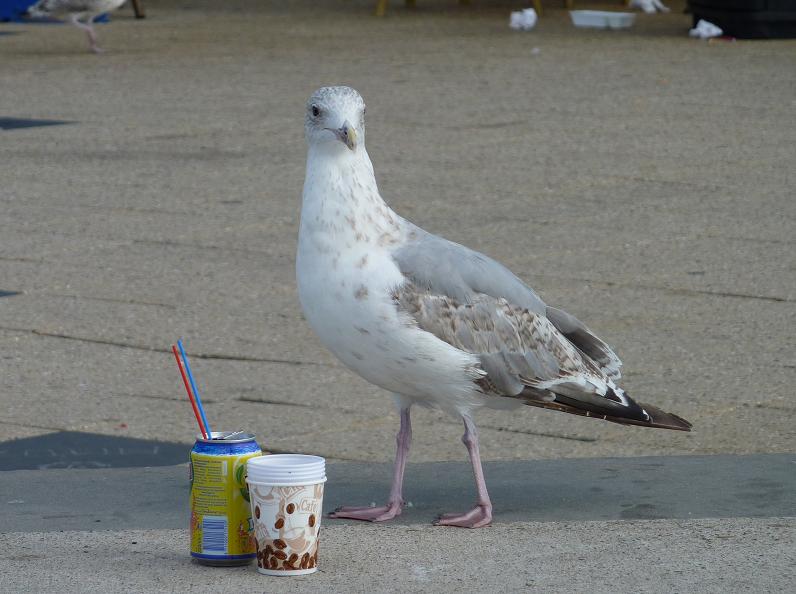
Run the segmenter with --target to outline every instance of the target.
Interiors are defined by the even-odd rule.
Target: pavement
[[[640,15],[631,31],[575,30],[564,11],[552,4],[528,34],[508,30],[508,13],[517,3],[422,0],[414,10],[394,1],[386,19],[373,18],[371,1],[224,2],[164,0],[147,4],[147,19],[135,20],[127,6],[97,28],[104,55],[88,54],[82,33],[64,25],[0,24],[0,124],[0,485],[46,485],[59,469],[94,468],[95,475],[177,463],[197,432],[168,345],[184,336],[213,428],[252,430],[268,450],[323,454],[331,463],[389,464],[398,420],[388,396],[341,367],[318,343],[298,309],[293,266],[304,164],[303,115],[305,99],[320,85],[345,83],[360,89],[368,105],[368,147],[384,197],[395,209],[421,226],[498,258],[533,286],[547,302],[572,312],[615,347],[625,363],[624,387],[636,398],[674,412],[695,423],[692,434],[623,427],[548,411],[486,412],[477,417],[483,458],[496,463],[555,463],[625,457],[629,466],[648,456],[712,458],[789,455],[794,452],[796,283],[793,147],[796,143],[796,41],[706,42],[689,39],[681,1],[666,15]],[[390,590],[401,578],[407,589],[536,588],[542,591],[725,591],[782,589],[793,546],[791,510],[772,511],[763,518],[738,508],[726,518],[715,505],[700,519],[581,516],[536,523],[529,509],[485,532],[431,530],[425,517],[393,527],[327,525],[327,572],[290,588]],[[209,589],[206,570],[185,563],[182,532],[132,525],[122,530],[88,532],[79,524],[44,534],[35,526],[5,533],[0,572],[15,591],[67,588],[155,590]],[[412,463],[463,462],[460,422],[433,411],[414,411]],[[245,570],[230,570],[229,585],[254,583]],[[41,542],[59,563],[41,572]],[[360,565],[358,552],[390,563]],[[778,481],[763,472],[756,482]]]
[[[487,462],[484,467],[495,509],[494,523],[598,521],[756,517],[760,518],[792,515],[796,508],[796,454],[767,454],[743,456],[700,456],[578,459]],[[54,469],[46,471],[6,471],[0,491],[0,532],[46,532],[99,529],[106,530],[185,529],[189,488],[187,463],[175,466],[98,469]],[[472,507],[475,492],[469,463],[440,462],[411,464],[405,480],[406,509],[392,524],[430,524],[439,514]],[[389,490],[392,471],[391,464],[337,463],[328,464],[324,509],[325,513],[341,506],[379,504]],[[344,524],[335,519],[328,526]]]
[[[318,573],[303,577],[264,577],[250,567],[223,569],[202,567],[186,560],[187,534],[182,530],[34,533],[0,535],[4,550],[3,579],[10,592],[217,592],[222,591],[291,592],[494,592],[498,587],[506,591],[545,592],[686,592],[723,594],[729,592],[791,592],[794,578],[794,519],[737,519],[729,520],[515,523],[500,529],[473,531],[429,529],[422,526],[364,526],[323,528]]]
[[[319,572],[313,576],[293,578],[259,576],[251,566],[231,569],[202,567],[189,560],[186,524],[188,491],[187,465],[142,468],[7,471],[0,487],[0,542],[3,583],[14,592],[68,591],[97,592],[217,591],[221,588],[254,591],[437,592],[515,590],[542,592],[769,592],[788,591],[796,577],[796,455],[771,454],[746,456],[698,456],[489,462],[484,466],[496,510],[493,526],[479,530],[433,528],[429,522],[440,513],[470,508],[474,494],[469,467],[464,463],[423,463],[410,466],[404,492],[409,502],[401,517],[385,526],[325,519],[321,534]],[[382,499],[389,488],[391,469],[389,464],[336,463],[328,466],[324,506],[326,512],[344,503],[365,505]]]

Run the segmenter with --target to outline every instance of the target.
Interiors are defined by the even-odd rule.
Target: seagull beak
[[[336,137],[352,151],[355,149],[357,141],[357,136],[355,128],[346,120],[343,125],[338,129],[326,128],[330,131],[335,134]]]

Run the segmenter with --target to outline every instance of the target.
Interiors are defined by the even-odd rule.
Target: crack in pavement
[[[140,398],[164,401],[169,401],[182,402],[187,401],[186,397],[176,397],[144,394],[128,393],[111,393],[111,396],[114,396],[126,398]],[[217,402],[216,400],[202,397],[202,404],[212,404]]]
[[[775,296],[757,295],[724,291],[714,291],[693,289],[679,288],[663,287],[651,285],[634,285],[617,283],[609,281],[594,281],[597,282],[603,282],[608,286],[615,286],[627,288],[639,288],[649,290],[657,290],[679,295],[687,295],[691,296],[702,295],[765,301],[775,302],[794,303],[796,300],[783,297]]]
[[[785,412],[792,414],[796,414],[796,409],[792,407],[788,407],[787,405],[781,405],[776,403],[758,402],[751,405],[756,408],[763,408],[771,410],[775,410]]]
[[[7,420],[0,420],[0,425],[6,425],[14,427],[20,427],[38,429],[49,430],[55,432],[65,431],[69,431],[69,429],[62,427],[55,427],[39,425]]]
[[[311,408],[317,410],[325,410],[348,414],[355,415],[361,413],[361,410],[345,408],[337,406],[325,406],[318,404],[313,404],[297,403],[263,399],[259,399],[243,396],[235,398],[236,401],[259,404],[264,404],[282,406],[289,406],[305,408]]]
[[[303,403],[280,401],[264,399],[260,399],[244,396],[240,396],[234,399],[237,401],[251,403],[283,406],[287,406],[316,409],[321,408],[329,409],[329,407],[325,407]],[[342,409],[334,409],[338,411]]]
[[[40,230],[26,230],[25,235],[40,235],[55,236],[68,239],[79,238],[107,242],[118,247],[122,247],[134,244],[143,245],[186,248],[191,249],[200,249],[256,255],[274,257],[281,259],[289,258],[291,254],[274,254],[273,250],[262,250],[189,242],[183,242],[171,240],[145,239],[119,239],[104,236],[65,232],[61,231],[56,233]],[[37,263],[53,263],[53,261],[38,260],[22,258],[8,258],[0,257],[0,260],[17,261]],[[12,232],[18,230],[15,228],[9,228]]]
[[[31,333],[37,336],[62,339],[117,347],[172,355],[172,351],[169,349],[97,338],[84,337],[44,331],[35,329],[0,326],[0,330],[15,332]],[[310,366],[337,367],[336,365],[312,361],[306,361],[274,358],[241,356],[213,353],[187,352],[189,356],[196,359],[211,360],[221,360],[243,362],[286,364],[297,366],[306,365]]]
[[[105,297],[100,297],[72,294],[50,293],[43,293],[40,295],[54,297],[69,298],[78,300],[82,299],[126,304],[137,305],[141,305],[162,307],[172,309],[178,309],[175,305],[157,302],[143,301],[131,299],[125,299]]]
[[[791,240],[771,239],[757,238],[737,236],[714,234],[705,234],[704,237],[714,239],[721,239],[731,241],[781,245],[792,245],[796,244],[796,241]]]
[[[183,247],[191,249],[202,249],[246,253],[260,255],[275,256],[273,250],[260,250],[248,248],[241,248],[208,244],[203,244],[188,242],[182,242],[171,240],[135,239],[131,243],[146,245],[160,245],[168,247]],[[277,257],[287,257],[287,254],[276,254]]]
[[[483,424],[477,424],[478,429],[488,429],[500,432],[506,432],[518,434],[551,438],[568,440],[588,443],[597,442],[598,438],[593,438],[574,435],[570,435],[544,432],[539,432],[528,430],[516,429],[491,425]],[[459,426],[459,423],[443,420],[442,423],[449,425]]]
[[[170,210],[153,207],[142,207],[116,206],[100,204],[79,204],[58,205],[44,204],[34,199],[28,199],[17,197],[10,198],[0,197],[0,203],[3,203],[16,205],[21,204],[28,208],[37,208],[48,212],[52,212],[60,206],[60,212],[68,212],[74,209],[81,209],[130,212],[148,214],[160,214],[175,215],[183,217],[188,216],[202,216],[193,211],[184,211]]]
[[[124,212],[146,214],[157,214],[174,215],[182,217],[189,216],[197,216],[197,213],[190,211],[181,211],[153,208],[149,208],[122,206],[113,206],[94,204],[70,204],[68,209],[79,208],[93,210],[105,210],[117,212]]]
[[[776,296],[757,295],[724,291],[714,291],[638,284],[624,283],[613,281],[597,280],[585,278],[569,277],[541,273],[534,275],[538,277],[544,277],[567,281],[588,283],[602,286],[657,291],[661,291],[677,295],[698,296],[702,295],[768,301],[773,302],[796,303],[796,299]]]
[[[575,435],[558,434],[554,433],[540,432],[502,427],[486,425],[478,425],[479,428],[491,429],[500,432],[506,432],[536,436],[560,439],[589,443],[598,442],[597,438],[584,437]]]
[[[36,263],[40,264],[45,262],[44,260],[21,257],[12,257],[0,256],[0,261],[11,262],[17,262]]]

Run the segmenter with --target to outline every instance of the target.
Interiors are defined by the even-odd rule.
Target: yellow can
[[[201,565],[228,566],[249,564],[256,556],[256,552],[246,476],[246,463],[248,459],[263,454],[252,433],[240,432],[213,432],[210,440],[198,436],[190,455],[190,514],[191,554]]]

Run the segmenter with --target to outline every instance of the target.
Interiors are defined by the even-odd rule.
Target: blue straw
[[[199,393],[197,389],[191,369],[188,358],[184,349],[181,338],[178,342],[178,345],[185,367],[188,377],[202,421],[205,427],[208,437],[212,440],[212,433],[205,414],[201,401]]]

